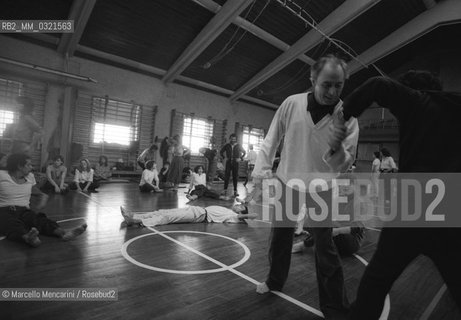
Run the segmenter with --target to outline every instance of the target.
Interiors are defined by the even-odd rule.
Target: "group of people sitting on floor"
[[[47,166],[46,171],[46,176],[47,180],[41,189],[45,192],[53,192],[63,194],[67,193],[69,190],[76,190],[87,193],[94,192],[98,192],[96,189],[100,186],[100,182],[109,179],[112,175],[111,169],[108,164],[107,156],[101,155],[98,162],[93,170],[88,159],[81,159],[77,168],[75,168],[73,181],[69,184],[66,183],[67,169],[64,163],[64,158],[60,155],[54,156],[54,158],[52,163]]]

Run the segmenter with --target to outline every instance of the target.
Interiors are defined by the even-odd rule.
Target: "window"
[[[254,151],[259,152],[262,143],[264,139],[264,130],[262,129],[257,128],[253,128],[250,126],[243,126],[242,145],[243,149],[248,152],[249,148],[249,145],[252,144],[254,148],[253,149]]]
[[[99,143],[111,144],[128,147],[131,141],[137,141],[139,138],[140,119],[141,107],[138,105],[112,100],[107,97],[103,98],[94,97],[92,102],[93,138],[93,144],[101,144]]]
[[[3,136],[3,134],[8,124],[9,124],[13,123],[14,117],[14,112],[5,110],[0,110],[0,136]]]
[[[210,139],[213,134],[213,122],[205,119],[186,117],[185,119],[184,117],[183,136],[182,141],[184,146],[188,147],[191,151],[191,154],[196,155],[200,155],[199,149],[203,147],[209,147],[210,143]]]
[[[16,104],[15,100],[17,96],[21,95],[23,88],[23,84],[19,82],[12,81],[4,79],[0,79],[0,137],[3,137],[4,132],[8,125],[16,121],[18,116],[16,109]]]

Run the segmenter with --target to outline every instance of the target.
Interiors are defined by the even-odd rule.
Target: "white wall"
[[[169,134],[171,113],[172,108],[185,113],[194,113],[198,116],[206,117],[210,116],[216,119],[228,119],[227,132],[232,133],[236,122],[243,124],[250,124],[256,127],[261,127],[267,130],[276,111],[242,102],[230,103],[229,98],[172,83],[166,86],[157,78],[112,66],[76,57],[66,60],[54,50],[6,36],[0,36],[0,57],[12,59],[45,67],[77,74],[95,79],[99,83],[93,83],[68,79],[61,77],[47,74],[43,72],[16,66],[0,62],[0,77],[47,82],[48,90],[45,120],[45,140],[46,142],[57,124],[56,120],[59,106],[58,100],[63,98],[65,86],[69,86],[100,96],[107,95],[111,98],[126,101],[133,101],[140,104],[158,106],[154,134],[162,137]]]

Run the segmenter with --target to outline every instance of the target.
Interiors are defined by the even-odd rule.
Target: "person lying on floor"
[[[247,207],[241,203],[237,203],[230,209],[220,206],[209,206],[207,207],[191,206],[183,208],[165,209],[149,212],[131,212],[122,207],[120,207],[122,215],[127,224],[127,225],[140,224],[153,227],[154,226],[178,223],[200,223],[204,222],[213,223],[239,223],[244,222],[244,219],[253,219],[257,217],[257,214],[248,213]]]
[[[36,185],[36,181],[32,172],[33,167],[30,157],[24,154],[12,154],[7,158],[6,170],[0,170],[0,234],[5,235],[8,240],[23,242],[33,247],[37,247],[42,243],[37,235],[42,234],[49,236],[58,237],[65,241],[71,240],[84,232],[88,226],[85,222],[75,229],[66,230],[60,227],[55,221],[48,219],[44,213],[37,213],[30,209],[30,199],[32,194],[38,196],[40,200],[37,206],[38,210],[45,206],[48,198],[48,196],[40,191]]]
[[[206,187],[206,175],[204,172],[204,167],[201,165],[199,165],[194,168],[194,172],[191,171],[191,179],[188,192],[186,196],[191,201],[195,200],[201,197],[206,197],[215,199],[226,200],[231,200],[231,197],[225,196],[226,195],[221,195],[215,191],[211,190]]]

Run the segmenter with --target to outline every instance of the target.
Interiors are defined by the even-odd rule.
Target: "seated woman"
[[[63,165],[64,161],[63,157],[61,155],[57,155],[54,159],[53,163],[47,166],[46,170],[46,174],[47,180],[43,187],[42,186],[42,191],[46,192],[49,191],[53,191],[56,193],[64,194],[68,192],[68,185],[64,183],[67,172],[67,168]]]
[[[258,216],[255,214],[249,214],[246,206],[237,202],[231,209],[219,206],[209,206],[204,208],[197,206],[190,206],[185,208],[165,209],[149,212],[132,212],[128,211],[122,207],[120,207],[122,215],[127,225],[137,224],[141,224],[145,226],[152,226],[180,223],[200,223],[204,222],[227,223],[241,223],[245,219],[253,219]]]
[[[105,155],[101,155],[98,162],[95,166],[94,173],[94,181],[100,182],[102,180],[108,180],[112,175],[111,167],[108,164],[108,159]]]
[[[87,192],[85,193],[93,192],[97,193],[98,191],[95,189],[99,187],[99,183],[97,181],[93,181],[94,171],[91,167],[88,159],[81,159],[79,167],[75,171],[74,181],[71,185],[70,190],[77,190],[81,192]]]
[[[35,195],[40,197],[40,201],[36,208],[41,209],[46,205],[48,196],[40,191],[36,186],[34,176],[31,172],[33,168],[30,157],[24,154],[13,154],[8,157],[7,161],[6,170],[0,170],[0,234],[5,234],[8,240],[24,242],[33,247],[37,247],[42,243],[37,235],[41,234],[51,236],[58,237],[65,241],[73,239],[84,232],[88,226],[84,223],[78,227],[70,230],[66,230],[60,227],[55,221],[48,219],[44,213],[37,213],[31,210],[29,206],[31,195]]]
[[[191,171],[191,179],[188,192],[186,196],[190,201],[195,200],[201,197],[207,197],[215,199],[228,200],[232,198],[225,196],[221,196],[216,192],[207,188],[206,185],[206,175],[204,172],[204,167],[201,165],[199,165],[194,168],[194,172]]]
[[[161,192],[162,190],[158,187],[159,183],[158,173],[156,168],[156,164],[155,161],[151,160],[146,162],[144,171],[142,173],[141,179],[139,185],[139,190],[142,192]]]

